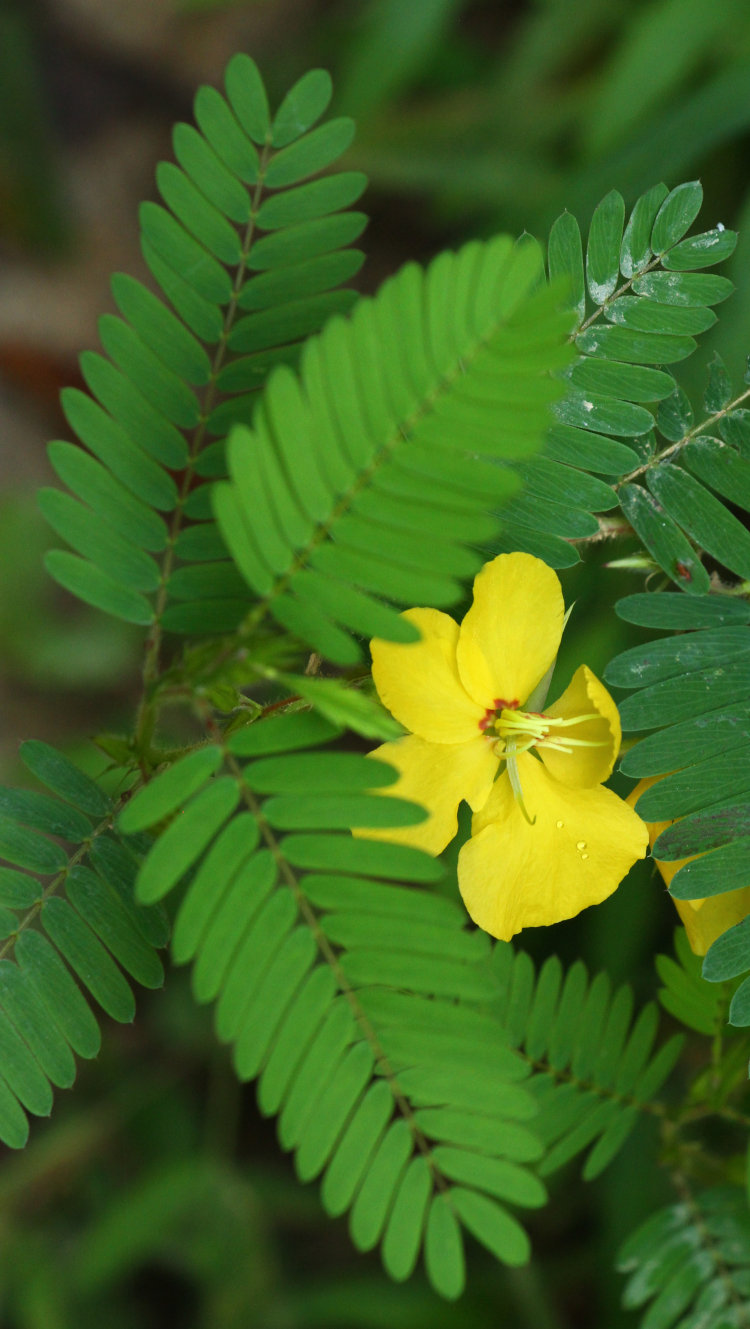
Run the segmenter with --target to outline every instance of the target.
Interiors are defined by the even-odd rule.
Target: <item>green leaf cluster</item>
[[[630,1276],[623,1293],[623,1306],[635,1310],[650,1303],[640,1323],[646,1329],[731,1329],[744,1323],[750,1290],[750,1224],[745,1193],[739,1188],[725,1187],[685,1195],[683,1201],[658,1211],[637,1229],[619,1251],[618,1267]]]
[[[742,795],[750,795],[750,656],[750,613],[744,601],[725,595],[706,597],[638,594],[621,599],[616,608],[622,619],[642,625],[668,627],[678,632],[624,652],[610,663],[605,675],[608,683],[632,690],[619,707],[624,730],[646,734],[622,757],[621,768],[626,774],[654,781],[637,800],[636,809],[646,821],[664,825],[653,847],[654,858],[681,864],[668,889],[676,900],[701,900],[746,887],[750,881],[750,810]],[[716,983],[735,978],[750,967],[746,925],[741,922],[712,945],[703,967],[704,977]],[[729,1017],[732,1024],[750,1024],[750,985],[734,994]]]
[[[708,975],[702,974],[701,959],[690,950],[685,929],[677,928],[674,937],[675,958],[660,954],[656,958],[657,973],[664,986],[659,989],[657,994],[662,1007],[688,1028],[715,1038],[721,1036],[727,1019],[727,1012],[732,994],[731,985],[727,983],[717,984],[706,981]]]
[[[146,988],[159,988],[164,980],[160,952],[169,937],[169,923],[162,908],[142,909],[135,904],[134,885],[144,844],[138,839],[121,839],[113,829],[114,805],[95,783],[55,749],[36,739],[21,744],[22,762],[48,792],[0,788],[0,929],[0,1046],[3,1054],[0,1075],[0,1140],[16,1149],[26,1143],[29,1128],[26,1112],[46,1117],[52,1109],[53,1087],[69,1088],[75,1077],[74,1054],[88,1059],[97,1055],[101,1041],[98,1024],[79,983],[108,1016],[120,1022],[133,1021],[136,1000],[126,974]]]
[[[227,447],[232,484],[216,486],[214,503],[222,533],[243,575],[281,624],[328,659],[348,666],[362,657],[353,635],[412,641],[416,631],[382,601],[450,606],[463,598],[463,582],[478,571],[483,561],[479,550],[498,535],[497,508],[519,482],[496,462],[535,451],[545,428],[547,405],[561,390],[545,373],[568,360],[560,339],[567,320],[556,311],[557,298],[547,290],[535,291],[541,276],[538,248],[501,237],[484,245],[473,241],[456,254],[442,254],[425,273],[412,263],[385,284],[374,299],[360,301],[349,323],[334,318],[304,349],[299,379],[279,368],[272,377],[251,431],[234,430]]]
[[[629,1305],[650,1301],[645,1328],[733,1325],[747,1240],[738,1191],[693,1192],[680,1134],[688,1120],[655,1098],[679,1061],[683,1034],[659,1042],[656,1005],[635,1012],[632,991],[551,956],[537,970],[527,954],[470,929],[437,860],[397,840],[425,810],[388,795],[396,770],[362,755],[352,737],[395,734],[367,689],[364,643],[373,636],[404,643],[417,639],[403,606],[460,607],[481,564],[503,550],[525,550],[565,569],[590,541],[625,535],[639,546],[626,560],[673,585],[619,600],[620,619],[664,634],[612,659],[605,679],[629,694],[620,706],[624,731],[637,737],[620,764],[623,775],[653,781],[636,805],[646,821],[666,824],[653,847],[657,861],[682,861],[670,888],[675,900],[703,900],[750,884],[750,544],[739,514],[750,511],[750,414],[715,358],[699,423],[673,368],[691,355],[732,286],[708,269],[731,254],[737,237],[720,227],[689,235],[703,200],[698,182],[650,188],[629,211],[614,189],[596,207],[586,238],[570,213],[554,222],[547,247],[501,235],[402,269],[366,300],[341,287],[360,267],[362,173],[330,170],[353,139],[350,119],[325,119],[332,83],[320,69],[302,77],[272,115],[258,69],[246,55],[228,65],[224,91],[200,89],[193,124],[174,130],[175,159],[157,169],[161,203],[142,207],[142,253],[160,294],[122,274],[112,284],[119,315],[101,319],[102,354],[81,357],[87,392],[67,390],[63,406],[79,443],[53,442],[49,456],[67,491],[48,487],[39,500],[48,522],[70,547],[47,555],[52,576],[86,602],[147,629],[141,701],[132,738],[102,740],[126,793],[113,799],[45,743],[24,744],[25,765],[47,790],[0,790],[0,1052],[0,1138],[19,1147],[28,1130],[25,1112],[48,1113],[54,1084],[71,1084],[74,1054],[94,1056],[100,1034],[78,983],[117,1021],[134,1016],[128,975],[149,988],[163,980],[158,950],[169,941],[176,964],[190,963],[195,1001],[215,1003],[214,1024],[240,1080],[257,1079],[260,1110],[278,1116],[279,1137],[303,1181],[319,1177],[325,1211],[348,1218],[357,1249],[379,1248],[388,1274],[406,1280],[421,1257],[435,1291],[455,1299],[465,1286],[465,1232],[510,1266],[527,1260],[530,1240],[516,1212],[546,1202],[545,1179],[585,1150],[584,1179],[600,1175],[645,1113],[661,1122],[663,1154],[682,1198],[625,1247]],[[696,1035],[711,1036],[714,1074],[727,1002],[733,1025],[750,1025],[750,931],[745,920],[714,942],[702,968],[679,939],[676,959],[659,957],[662,1006]],[[186,748],[168,748],[166,709],[180,704],[200,736]],[[734,1061],[718,1102],[714,1075],[704,1106],[737,1126],[747,1120],[724,1101],[737,1086]]]
[[[367,184],[362,172],[345,171],[310,180],[334,162],[352,141],[354,123],[344,116],[319,123],[331,99],[331,79],[324,70],[311,71],[292,88],[272,118],[258,68],[248,56],[237,55],[226,68],[226,98],[216,88],[202,87],[195,98],[196,126],[177,124],[173,138],[176,161],[160,163],[156,181],[164,204],[144,203],[140,214],[142,254],[166,301],[129,276],[117,274],[111,284],[119,315],[103,315],[98,327],[105,355],[85,351],[80,365],[88,390],[66,389],[61,399],[67,420],[83,447],[60,441],[50,444],[50,461],[70,492],[44,488],[39,501],[46,519],[71,548],[48,553],[46,568],[69,591],[103,611],[144,626],[156,617],[172,632],[198,634],[235,629],[248,607],[247,587],[230,559],[212,515],[209,494],[212,479],[225,474],[224,439],[231,424],[252,418],[258,391],[274,364],[297,364],[303,339],[334,313],[350,309],[356,293],[339,287],[361,267],[363,252],[349,247],[366,226],[366,215],[348,210]]]
[[[312,712],[264,718],[231,737],[226,748],[232,774],[216,775],[222,754],[217,746],[196,749],[137,793],[120,815],[120,828],[132,834],[173,816],[143,864],[136,887],[137,899],[151,902],[189,873],[189,884],[177,911],[171,949],[177,963],[193,962],[192,988],[198,1002],[214,1001],[217,1038],[232,1045],[233,1066],[242,1081],[257,1077],[260,1110],[278,1115],[280,1144],[295,1151],[295,1166],[302,1181],[323,1174],[321,1198],[332,1216],[350,1210],[350,1232],[359,1250],[380,1245],[385,1268],[397,1281],[410,1276],[423,1246],[427,1276],[442,1296],[456,1297],[464,1285],[463,1226],[509,1265],[528,1258],[528,1237],[506,1205],[537,1206],[546,1200],[544,1186],[526,1165],[539,1157],[543,1146],[526,1124],[536,1108],[524,1083],[530,1068],[508,1048],[504,1029],[485,1008],[493,985],[488,938],[465,930],[461,909],[433,892],[399,885],[401,878],[428,885],[442,875],[439,863],[417,850],[374,839],[351,839],[348,826],[401,826],[423,815],[414,805],[377,795],[397,774],[384,763],[329,748],[340,732]],[[231,815],[240,797],[244,810]]]
[[[591,1145],[582,1172],[587,1181],[599,1175],[619,1151],[636,1125],[639,1115],[665,1082],[682,1051],[683,1037],[674,1035],[652,1056],[658,1025],[657,1011],[652,1002],[643,1007],[633,1025],[633,992],[627,984],[612,992],[608,976],[601,972],[591,981],[583,963],[577,960],[565,974],[557,955],[546,960],[536,976],[532,959],[523,951],[515,953],[509,943],[497,943],[494,952],[494,965],[500,989],[495,1008],[512,1047],[518,1048],[538,1073],[529,1084],[540,1111],[534,1123],[546,1150],[538,1168],[541,1176],[549,1174]]]

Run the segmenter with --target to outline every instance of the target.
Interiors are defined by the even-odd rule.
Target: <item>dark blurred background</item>
[[[305,70],[321,64],[335,77],[337,111],[355,115],[360,126],[347,163],[371,176],[361,289],[368,292],[407,258],[425,259],[472,236],[527,229],[541,238],[566,206],[585,226],[596,203],[614,185],[632,202],[653,183],[702,178],[706,197],[702,228],[721,222],[742,232],[728,273],[739,289],[681,378],[699,398],[708,358],[718,349],[737,381],[750,348],[750,292],[744,222],[750,214],[750,9],[745,0],[119,0],[0,0],[0,713],[0,777],[15,780],[17,740],[34,735],[58,744],[93,771],[98,757],[85,736],[130,720],[141,635],[69,600],[46,579],[40,560],[49,538],[35,507],[34,488],[50,479],[44,442],[66,432],[56,398],[61,387],[79,381],[77,354],[97,343],[96,317],[112,308],[108,280],[116,269],[145,276],[138,250],[137,204],[155,195],[154,165],[169,154],[171,124],[189,117],[199,83],[219,83],[228,57],[242,49],[257,59],[274,104]],[[98,1062],[83,1067],[74,1093],[60,1094],[52,1123],[36,1123],[25,1155],[4,1157],[0,1169],[0,1326],[4,1329],[132,1329],[359,1328],[566,1329],[626,1325],[610,1260],[624,1233],[662,1197],[646,1128],[596,1185],[583,1189],[572,1164],[553,1183],[553,1204],[532,1220],[537,1257],[530,1269],[508,1273],[472,1249],[468,1294],[457,1307],[442,1305],[419,1277],[402,1289],[387,1283],[376,1259],[354,1253],[343,1221],[324,1220],[314,1188],[297,1186],[290,1161],[278,1154],[272,1125],[256,1117],[252,1089],[240,1088],[179,972],[163,994],[143,999],[135,1028],[108,1027]],[[522,937],[535,957],[555,949],[620,979],[634,975],[639,997],[653,993],[652,955],[669,942],[673,919],[647,869],[633,875],[606,905],[550,932]],[[597,671],[631,640],[610,609],[616,596],[642,587],[632,574],[604,571],[601,549],[585,566],[562,575],[567,600],[577,600],[560,672],[585,659]]]

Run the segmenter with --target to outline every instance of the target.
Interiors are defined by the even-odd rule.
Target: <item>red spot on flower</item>
[[[513,699],[495,698],[492,707],[485,710],[485,715],[478,723],[480,730],[484,731],[502,710],[515,710],[519,708],[519,703],[518,699]]]

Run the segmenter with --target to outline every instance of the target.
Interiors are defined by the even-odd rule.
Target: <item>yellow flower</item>
[[[691,950],[698,956],[705,955],[715,940],[725,932],[750,914],[750,885],[707,898],[688,900],[672,899],[686,931]],[[686,864],[703,855],[699,854],[676,861],[653,860],[668,888],[678,870]],[[663,776],[641,780],[628,796],[628,802],[634,805],[642,794]],[[650,848],[654,845],[657,837],[675,821],[666,821],[657,823],[647,823]]]
[[[550,925],[610,896],[634,862],[646,854],[647,834],[644,824],[624,801],[600,785],[610,775],[622,737],[617,710],[607,691],[586,666],[581,666],[559,700],[542,711],[565,620],[560,580],[543,561],[524,553],[501,555],[485,565],[474,581],[474,602],[460,625],[443,612],[427,608],[410,609],[403,615],[420,629],[422,641],[404,646],[376,639],[372,642],[373,676],[381,701],[411,733],[372,753],[398,768],[400,779],[385,792],[421,803],[430,815],[418,826],[379,832],[359,832],[413,845],[437,855],[456,834],[458,804],[466,799],[474,813],[471,838],[462,848],[458,862],[458,885],[471,918],[485,931],[508,940],[525,926]]]

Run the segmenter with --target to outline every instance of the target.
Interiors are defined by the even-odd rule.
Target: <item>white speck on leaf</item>
[[[598,283],[589,279],[589,289],[592,300],[595,304],[600,306],[604,305],[611,294],[613,289],[613,283]]]

